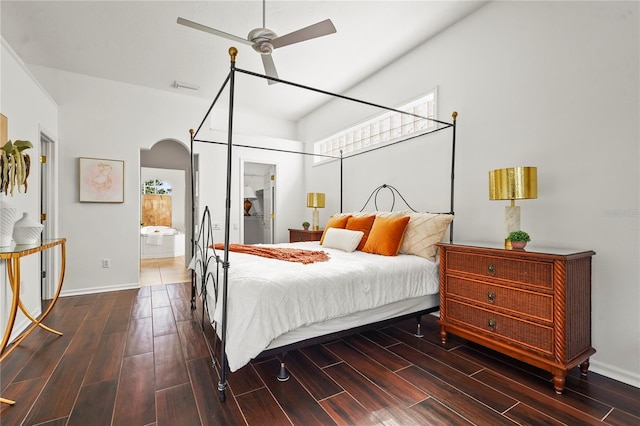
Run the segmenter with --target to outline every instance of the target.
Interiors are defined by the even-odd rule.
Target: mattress
[[[232,252],[229,253],[226,352],[230,371],[236,371],[265,350],[330,332],[325,327],[335,331],[398,316],[398,312],[409,313],[437,305],[439,289],[438,263],[414,255],[383,256],[357,251],[350,253],[321,246],[316,242],[287,243],[272,246],[325,251],[329,256],[329,261],[310,264],[303,264]],[[209,317],[215,324],[222,321],[222,298],[216,298],[212,283],[207,283],[207,301]],[[217,251],[218,256],[223,257],[222,251]],[[192,266],[198,263],[193,259]]]

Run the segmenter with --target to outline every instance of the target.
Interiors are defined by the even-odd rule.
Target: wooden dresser
[[[444,244],[440,246],[440,332],[443,345],[449,332],[545,370],[552,373],[556,393],[563,392],[567,371],[579,364],[582,374],[586,374],[589,366],[589,357],[596,352],[591,346],[591,258],[595,253],[591,251],[527,248],[523,250],[506,250],[497,246],[470,243]]]

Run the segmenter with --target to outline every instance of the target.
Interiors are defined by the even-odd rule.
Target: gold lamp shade
[[[317,209],[325,207],[325,193],[307,193],[307,207],[314,208],[313,214],[312,221],[313,230],[319,230],[319,213]]]
[[[508,168],[493,170],[489,172],[489,192],[490,200],[504,200],[527,199],[533,199],[537,198],[537,167],[515,167],[513,168]]]
[[[308,193],[307,196],[307,207],[312,208],[324,208],[325,206],[325,194],[323,193]]]

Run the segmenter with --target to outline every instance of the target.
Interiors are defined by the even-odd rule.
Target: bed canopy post
[[[342,149],[340,152],[340,211],[342,214],[343,210],[343,160]]]
[[[193,153],[194,147],[194,141],[195,133],[194,129],[189,129],[190,137],[190,167],[191,199],[191,259],[195,256],[197,240],[194,234],[195,225],[195,211],[196,207],[195,196],[195,176],[194,157]],[[192,269],[191,272],[191,308],[192,310],[196,308],[196,271]]]
[[[222,295],[223,301],[222,305],[221,340],[221,352],[220,361],[221,365],[220,378],[218,385],[219,397],[220,401],[225,401],[225,392],[227,385],[227,370],[226,345],[227,311],[228,278],[229,260],[230,229],[231,203],[232,156],[232,144],[234,100],[235,78],[235,62],[238,51],[235,47],[231,47],[228,52],[230,56],[230,79],[228,131],[227,156],[226,193],[225,218],[225,226],[224,249]]]
[[[454,190],[455,168],[455,156],[456,134],[456,122],[458,114],[455,110],[452,114],[452,157],[451,166],[450,199],[450,212],[453,216],[454,212]],[[454,227],[453,220],[450,224],[450,243],[453,243],[453,225]]]

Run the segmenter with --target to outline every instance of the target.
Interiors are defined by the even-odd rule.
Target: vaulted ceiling
[[[194,96],[213,99],[229,70],[228,47],[238,47],[237,67],[260,73],[264,73],[260,55],[249,46],[238,44],[226,39],[177,24],[177,18],[182,17],[243,38],[254,28],[262,27],[263,2],[258,1],[13,1],[1,0],[0,5],[1,35],[26,63]],[[482,6],[485,1],[314,1],[310,0],[284,1],[266,1],[266,26],[281,36],[330,17],[338,33],[279,48],[273,52],[273,56],[280,78],[338,93],[346,90]],[[271,116],[297,121],[325,101],[324,97],[307,93],[301,95],[300,90],[280,84],[268,85],[265,80],[239,76],[237,97],[243,104]],[[173,87],[175,80],[199,86],[198,91]]]

